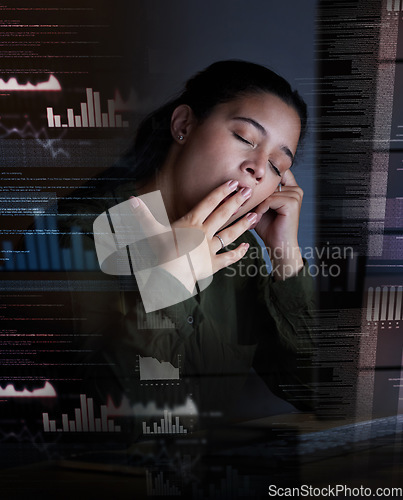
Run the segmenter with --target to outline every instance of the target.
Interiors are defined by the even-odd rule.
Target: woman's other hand
[[[281,191],[278,189],[256,207],[257,219],[253,227],[265,243],[267,247],[272,262],[273,270],[273,275],[275,279],[282,280],[295,275],[303,268],[303,262],[298,242],[298,230],[300,213],[303,196],[303,191],[298,185],[291,171],[287,170],[283,175],[281,183]]]

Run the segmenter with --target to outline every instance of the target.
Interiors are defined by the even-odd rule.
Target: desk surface
[[[149,498],[151,476],[146,477],[146,468],[139,475],[90,470],[85,471],[63,467],[55,461],[46,461],[30,465],[0,470],[1,492],[0,499],[16,498],[33,499],[39,498],[72,499],[136,499]],[[400,436],[391,443],[370,448],[365,450],[303,463],[295,459],[295,448],[289,447],[290,462],[283,462],[280,482],[289,477],[289,485],[303,484],[321,487],[344,484],[352,488],[363,486],[375,490],[380,487],[403,487],[403,463]],[[227,474],[228,483],[228,471],[236,472],[238,484],[247,479],[253,485],[257,476],[262,489],[260,495],[255,494],[249,498],[268,498],[267,491],[270,484],[276,484],[278,468],[271,469],[272,462],[258,459],[254,462],[250,456],[245,460],[240,460],[230,453],[219,459],[210,451],[193,464],[194,470],[188,471],[193,477],[195,483],[191,488],[187,482],[187,490],[192,490],[196,498],[211,498],[209,491],[212,487],[212,479]],[[296,430],[300,433],[314,432],[334,428],[354,421],[323,421],[310,414],[296,413],[259,419],[238,424],[239,429],[275,429]],[[154,487],[158,479],[162,480],[163,467],[160,472],[157,467],[150,467],[147,472],[152,474],[152,486]],[[197,433],[190,438],[195,446],[206,438],[206,433]],[[222,498],[237,498],[234,488],[231,495],[227,491]],[[145,445],[158,447],[162,443],[155,442]],[[204,487],[204,496],[198,496],[197,489],[201,491]],[[175,453],[174,447],[168,453]],[[192,498],[188,494],[182,498]],[[261,464],[255,467],[256,462]]]

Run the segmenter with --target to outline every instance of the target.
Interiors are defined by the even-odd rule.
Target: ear
[[[191,108],[185,104],[180,105],[173,111],[171,119],[171,133],[175,141],[179,143],[184,143],[190,132],[196,122],[196,118]]]

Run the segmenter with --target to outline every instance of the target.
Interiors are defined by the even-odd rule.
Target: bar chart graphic
[[[230,466],[226,466],[226,471],[225,478],[222,478],[219,485],[211,484],[209,486],[207,494],[194,483],[192,484],[193,494],[192,498],[195,500],[214,500],[214,499],[243,497],[248,498],[259,498],[256,494],[257,492],[254,488],[250,477],[241,475],[234,469]]]
[[[85,394],[80,394],[80,408],[76,408],[74,419],[69,420],[68,414],[62,414],[62,427],[58,427],[55,420],[49,420],[49,413],[43,413],[43,424],[44,432],[121,432],[121,427],[115,424],[112,419],[108,419],[107,412],[107,405],[100,405],[100,417],[96,419],[94,412],[93,398],[87,398]]]
[[[150,471],[146,471],[146,475],[147,493],[148,496],[181,496],[181,490],[176,486],[170,484],[169,480],[164,481],[163,472],[159,472],[153,481],[153,475]]]
[[[402,0],[387,0],[387,11],[390,12],[396,12],[403,11],[403,4]]]
[[[85,235],[82,232],[78,227],[72,226],[69,236],[71,242],[69,247],[64,248],[59,245],[59,233],[56,222],[56,216],[49,214],[45,216],[35,216],[34,230],[26,232],[24,237],[25,249],[17,250],[13,249],[12,241],[3,240],[0,252],[0,271],[83,271],[81,270],[93,271],[100,270],[96,256],[95,250],[85,249],[83,239]]]
[[[402,302],[403,286],[385,286],[383,287],[369,287],[367,294],[367,315],[366,317],[367,321],[372,321],[376,322],[381,321],[400,321],[402,318]]]
[[[176,327],[174,321],[159,310],[150,313],[146,313],[142,304],[138,303],[136,307],[137,317],[137,327],[140,329],[160,329],[158,328],[171,329]]]
[[[62,123],[62,116],[54,113],[53,107],[47,107],[48,128],[116,128],[129,127],[128,121],[122,119],[122,114],[116,114],[116,106],[114,98],[107,100],[107,112],[102,112],[101,107],[101,101],[100,92],[96,92],[91,88],[87,88],[86,93],[87,101],[80,103],[80,114],[74,114],[73,108],[67,108],[67,123]]]
[[[172,413],[167,410],[164,410],[164,415],[160,421],[160,425],[156,422],[154,422],[151,431],[151,426],[147,426],[146,422],[142,422],[143,428],[143,434],[147,435],[162,434],[187,434],[187,430],[180,424],[178,415],[175,418],[175,424],[173,421]]]

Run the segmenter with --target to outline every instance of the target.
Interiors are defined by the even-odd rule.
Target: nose
[[[261,155],[244,161],[241,166],[241,170],[248,175],[252,176],[259,184],[262,181],[265,175],[267,166],[267,158]]]

